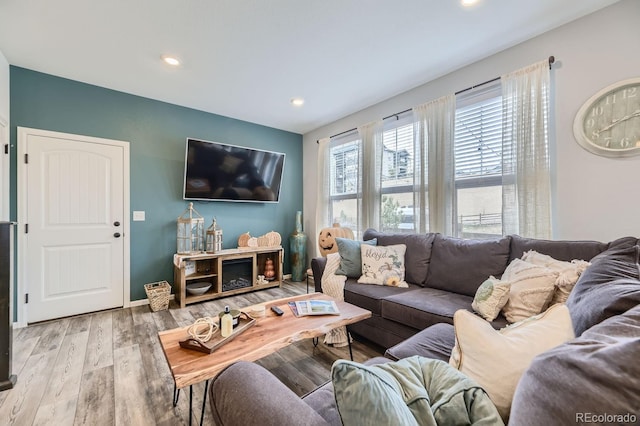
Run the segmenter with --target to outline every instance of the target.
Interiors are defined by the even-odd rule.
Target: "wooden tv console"
[[[189,304],[267,288],[278,287],[282,284],[283,270],[283,247],[265,247],[221,250],[215,253],[205,253],[189,255],[174,254],[174,288],[176,300],[182,309]],[[265,284],[257,284],[258,275],[264,275],[264,270],[266,259],[272,259],[275,270],[275,278]],[[207,282],[212,284],[211,288],[203,294],[199,295],[189,294],[186,289],[187,285],[195,282]],[[242,277],[236,277],[236,270],[239,266],[244,272]]]

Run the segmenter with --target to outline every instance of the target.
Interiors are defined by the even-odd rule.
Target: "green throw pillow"
[[[346,426],[363,425],[405,425],[409,426],[418,425],[414,416],[402,397],[402,389],[390,374],[376,368],[371,368],[364,365],[344,360],[334,362],[332,369],[332,379],[337,407],[341,418],[342,424]]]
[[[338,246],[338,251],[341,257],[340,264],[335,274],[338,275],[344,275],[350,278],[359,278],[362,274],[361,251],[360,244],[366,244],[374,246],[377,245],[377,239],[362,241],[336,237],[335,239]]]
[[[337,408],[344,426],[377,425],[422,425],[426,426],[476,424],[481,425],[504,426],[500,418],[498,411],[485,391],[475,382],[443,361],[413,356],[396,362],[389,362],[369,366],[346,360],[338,360],[333,364],[331,374]]]

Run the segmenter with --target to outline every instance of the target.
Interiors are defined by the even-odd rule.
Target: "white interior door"
[[[28,155],[26,159],[20,158],[19,162],[24,162],[24,171],[21,175],[26,181],[22,188],[26,215],[21,215],[25,246],[22,272],[25,291],[28,295],[28,323],[117,307],[124,306],[125,285],[129,283],[125,276],[125,225],[127,225],[125,205],[125,172],[128,168],[128,143],[66,134],[19,128],[20,151]]]

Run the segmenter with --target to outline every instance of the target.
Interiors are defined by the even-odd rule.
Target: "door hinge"
[[[26,164],[28,164],[28,153],[25,153],[24,158],[25,165]]]
[[[25,295],[25,304],[28,304],[29,302],[29,295],[27,292]]]
[[[28,233],[29,231],[29,225],[27,224],[25,224],[25,233]]]
[[[9,153],[9,144],[4,144],[4,153],[7,154]]]

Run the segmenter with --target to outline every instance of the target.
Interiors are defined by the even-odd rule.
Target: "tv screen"
[[[191,200],[220,200],[244,202],[262,202],[271,203],[278,202],[281,186],[285,157],[284,153],[274,152],[188,138],[186,145],[184,185],[184,199]]]

